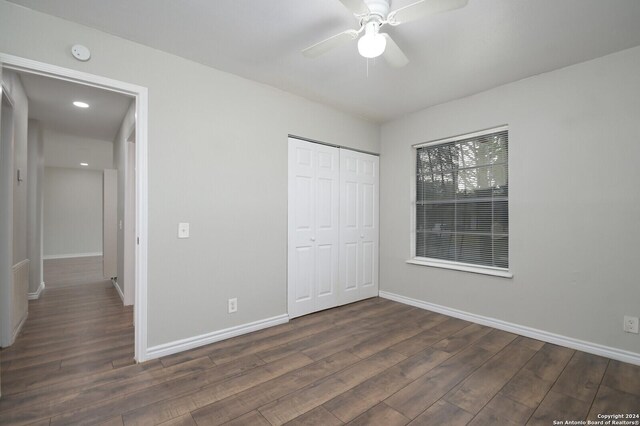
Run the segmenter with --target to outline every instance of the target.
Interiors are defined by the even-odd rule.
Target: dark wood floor
[[[132,310],[124,308],[108,282],[47,290],[40,300],[30,303],[29,320],[14,346],[1,352],[3,397],[0,401],[0,424],[93,424],[186,425],[201,424],[263,425],[298,424],[316,425],[367,424],[388,426],[410,424],[444,425],[449,424],[534,424],[551,425],[554,420],[596,419],[598,413],[636,413],[640,411],[640,368],[377,298],[299,318],[280,326],[138,365],[133,364]]]

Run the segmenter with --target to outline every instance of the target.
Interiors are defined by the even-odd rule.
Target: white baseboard
[[[116,290],[120,297],[124,305],[124,295],[117,282],[112,278],[111,281]]]
[[[384,291],[380,291],[379,296],[390,300],[457,318],[487,326],[535,339],[546,342],[563,346],[601,356],[636,365],[640,365],[640,353],[636,353],[581,340],[497,319],[474,314],[423,301]]]
[[[213,343],[233,337],[270,327],[286,323],[290,320],[287,314],[277,316],[209,333],[175,341],[151,347],[147,349],[145,361],[173,354]]]
[[[32,293],[28,293],[27,296],[28,296],[28,300],[34,300],[39,299],[40,296],[42,292],[45,288],[45,283],[43,280],[36,291]]]
[[[15,329],[14,329],[10,345],[13,345],[17,337],[25,323],[27,319],[28,315],[28,310],[24,315]]]
[[[92,252],[90,253],[82,253],[62,254],[50,255],[46,255],[42,256],[43,260],[58,259],[74,258],[87,257],[94,257],[103,256],[103,252]]]

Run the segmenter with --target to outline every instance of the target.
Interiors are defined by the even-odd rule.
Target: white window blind
[[[465,136],[439,143],[432,143],[417,147],[416,206],[416,223],[415,252],[416,258],[425,258],[505,269],[509,268],[508,249],[508,129],[502,128],[487,132]]]

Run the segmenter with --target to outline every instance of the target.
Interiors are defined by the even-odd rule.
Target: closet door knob
[[[364,234],[361,234],[360,237],[362,239],[364,239]]]
[[[315,237],[311,237],[310,239],[311,241],[315,241],[317,239]]]

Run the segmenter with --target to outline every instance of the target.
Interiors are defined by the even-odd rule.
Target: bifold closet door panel
[[[341,149],[340,154],[340,283],[339,304],[349,303],[378,295],[379,201],[379,160],[377,156]]]
[[[288,308],[290,317],[295,317],[336,306],[338,302],[339,242],[339,149],[290,138],[289,143],[289,192],[288,225]]]

